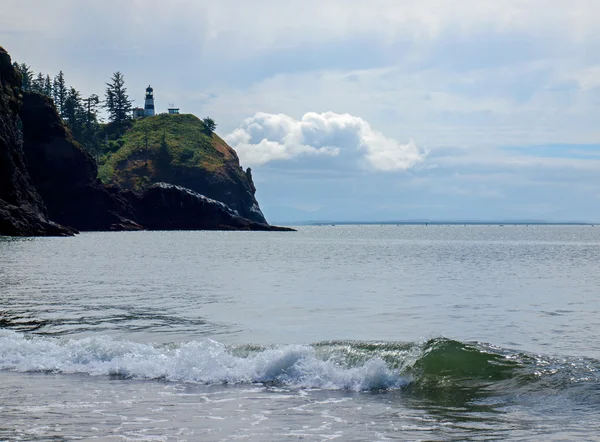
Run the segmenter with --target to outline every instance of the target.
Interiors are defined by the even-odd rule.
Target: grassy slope
[[[150,183],[157,174],[159,165],[156,160],[163,138],[166,142],[172,160],[171,164],[176,167],[199,167],[212,173],[226,173],[224,167],[226,162],[237,161],[237,157],[234,151],[220,138],[215,134],[209,136],[204,133],[204,125],[201,120],[190,114],[173,115],[162,114],[155,116],[134,121],[131,127],[121,139],[122,147],[116,152],[106,159],[99,169],[99,178],[106,183],[115,182],[126,188],[132,188],[139,189]],[[148,141],[148,152],[146,152],[146,137]]]

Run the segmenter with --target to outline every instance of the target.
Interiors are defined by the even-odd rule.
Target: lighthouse
[[[147,116],[154,116],[155,114],[155,110],[154,99],[153,90],[151,86],[149,86],[146,90],[145,104],[144,109],[144,115]]]

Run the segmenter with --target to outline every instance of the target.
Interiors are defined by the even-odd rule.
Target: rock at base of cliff
[[[0,235],[13,236],[71,236],[77,233],[75,229],[68,228],[47,220],[37,212],[26,206],[14,206],[0,200]]]
[[[134,209],[138,220],[146,229],[153,230],[242,230],[265,231],[293,231],[293,229],[278,227],[256,222],[239,216],[237,212],[222,203],[182,187],[165,183],[158,183],[151,186],[143,193],[126,192],[125,195]]]

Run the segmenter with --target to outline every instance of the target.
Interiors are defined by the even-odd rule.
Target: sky
[[[301,0],[172,0],[168,2],[153,0],[3,0],[0,17],[0,43],[16,60],[31,65],[34,70],[54,74],[63,69],[67,81],[85,94],[102,93],[113,71],[122,71],[131,97],[140,105],[147,85],[153,85],[158,111],[173,103],[183,112],[212,117],[218,124],[217,131],[238,153],[243,167],[252,167],[259,202],[269,222],[437,220],[493,220],[600,221],[600,2],[596,0]]]

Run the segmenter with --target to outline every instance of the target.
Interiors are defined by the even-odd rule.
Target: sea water
[[[297,232],[164,232],[90,233],[70,238],[0,239],[0,440],[305,441],[469,440],[597,440],[600,429],[600,228],[583,226],[399,226],[301,226]]]

